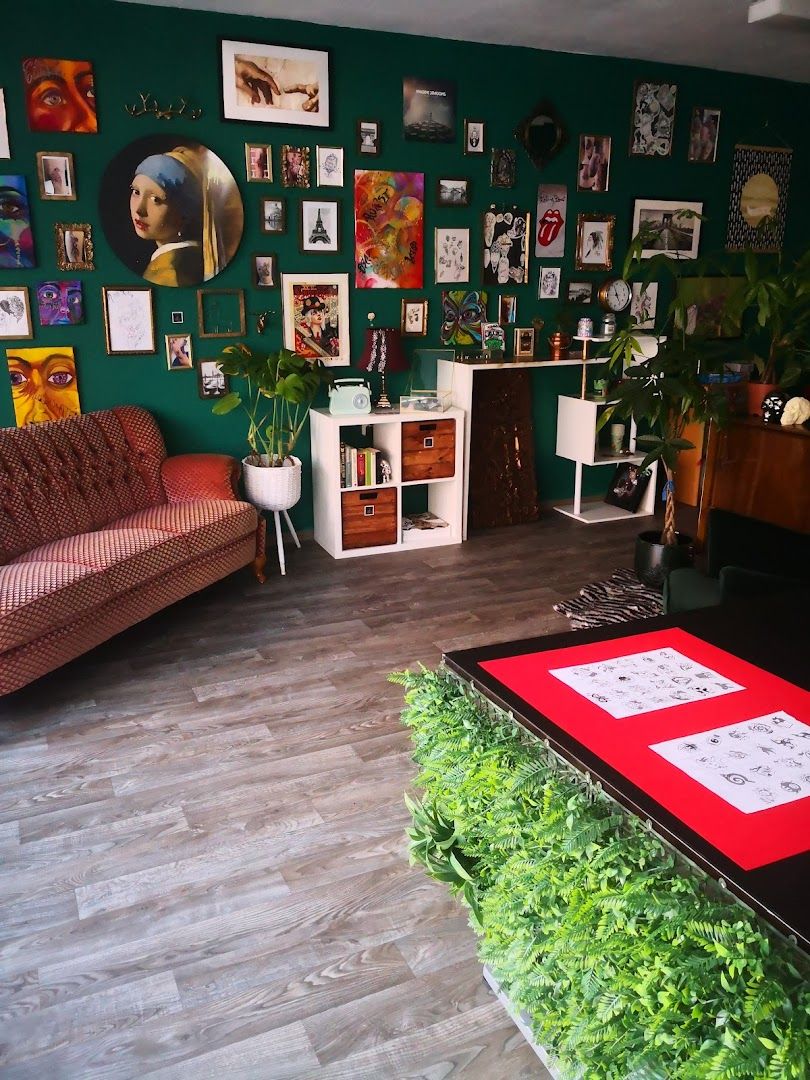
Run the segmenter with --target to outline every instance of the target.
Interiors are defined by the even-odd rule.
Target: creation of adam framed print
[[[75,188],[74,175],[73,155],[66,152],[52,153],[39,151],[36,155],[40,198],[44,200],[52,200],[75,201],[77,197]]]
[[[281,45],[222,39],[220,43],[222,119],[255,123],[265,123],[328,128],[330,123],[329,56],[328,51],[297,48]]]
[[[347,366],[350,362],[349,309],[349,275],[345,273],[331,274],[282,274],[283,343],[285,347],[308,359],[318,359],[328,366]]]
[[[103,287],[102,293],[107,355],[126,355],[151,354],[156,352],[153,295],[151,287],[134,285],[123,287]]]
[[[245,143],[246,175],[247,182],[269,182],[273,181],[272,158],[272,145],[253,143]]]
[[[301,252],[337,253],[340,248],[340,200],[302,200],[301,206],[299,245]]]
[[[635,199],[632,233],[634,239],[642,230],[644,241],[640,257],[646,259],[662,254],[675,259],[695,259],[698,252],[703,203],[699,202]]]
[[[615,214],[597,214],[579,213],[577,219],[576,270],[611,270],[612,260]]]
[[[403,299],[401,303],[401,335],[407,337],[423,337],[427,335],[428,300],[411,301]]]
[[[29,339],[33,337],[33,331],[28,290],[26,286],[13,287],[5,286],[0,286],[0,339]]]

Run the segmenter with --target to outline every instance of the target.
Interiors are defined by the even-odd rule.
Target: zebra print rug
[[[586,629],[660,615],[663,611],[662,595],[642,583],[632,570],[622,568],[615,571],[608,580],[592,583],[581,589],[578,597],[553,605],[554,610],[570,619],[572,629]]]

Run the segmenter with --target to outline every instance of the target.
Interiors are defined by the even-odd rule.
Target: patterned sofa
[[[163,438],[153,416],[142,408],[127,406],[24,428],[0,430],[0,695],[14,691],[157,611],[252,562],[260,579],[264,561],[264,523],[252,505],[239,500],[236,490],[238,462],[224,455],[198,454],[167,457]]]

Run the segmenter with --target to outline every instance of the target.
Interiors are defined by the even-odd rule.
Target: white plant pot
[[[290,509],[299,501],[301,494],[301,477],[302,463],[297,457],[286,458],[283,466],[271,467],[267,465],[259,466],[252,464],[246,459],[242,460],[244,485],[248,500],[259,508],[270,511],[281,511]],[[267,456],[262,454],[263,460],[267,460]]]

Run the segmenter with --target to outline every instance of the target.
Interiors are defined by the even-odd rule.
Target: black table
[[[810,954],[810,851],[751,870],[744,870],[572,736],[512,692],[479,666],[483,662],[521,654],[590,643],[676,626],[804,689],[810,689],[808,679],[810,648],[807,613],[798,614],[792,597],[784,596],[763,602],[750,600],[740,604],[618,624],[610,626],[451,652],[443,657],[448,668],[467,681],[497,705],[512,712],[519,723],[530,732],[549,741],[552,747],[574,766],[599,780],[607,792],[637,816],[648,820],[660,837],[725,886],[778,930],[794,940],[806,952]]]

